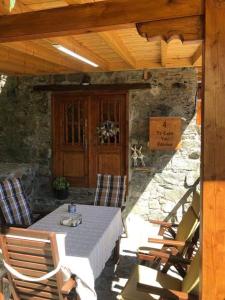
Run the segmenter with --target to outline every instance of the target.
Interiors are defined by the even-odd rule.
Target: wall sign
[[[152,150],[176,150],[180,148],[181,144],[181,128],[182,122],[180,117],[151,117],[149,121],[150,130],[149,131],[149,139],[150,143],[149,143],[151,151]]]

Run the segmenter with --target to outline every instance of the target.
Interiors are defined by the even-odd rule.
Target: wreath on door
[[[109,138],[115,138],[119,132],[119,127],[114,123],[116,122],[110,121],[105,121],[98,127],[97,128],[97,133],[100,139],[101,143],[105,143],[107,142]]]

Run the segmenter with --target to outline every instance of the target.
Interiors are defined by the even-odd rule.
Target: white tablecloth
[[[32,229],[42,230],[56,232],[59,253],[62,265],[70,269],[71,273],[77,275],[78,281],[77,292],[82,300],[93,300],[97,298],[94,288],[94,281],[99,276],[111,254],[116,242],[121,234],[123,229],[121,216],[121,212],[120,208],[97,206],[81,205],[77,205],[77,212],[82,214],[82,223],[77,227],[69,227],[60,225],[60,218],[65,215],[67,215],[67,209],[68,205],[63,205],[30,227]]]

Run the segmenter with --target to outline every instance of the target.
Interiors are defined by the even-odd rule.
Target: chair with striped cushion
[[[2,213],[4,217],[3,224],[11,225],[15,225],[28,226],[32,224],[32,215],[28,199],[23,189],[20,178],[13,178],[11,179],[6,179],[0,183],[0,206]]]
[[[117,176],[106,174],[97,174],[97,185],[95,197],[94,205],[101,206],[105,206],[120,207],[124,204],[126,189],[126,176]]]

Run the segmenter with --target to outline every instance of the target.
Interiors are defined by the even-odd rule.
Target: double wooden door
[[[126,130],[127,126],[126,97],[126,93],[121,93],[87,94],[60,93],[53,95],[52,101],[53,130],[53,176],[64,176],[68,179],[72,186],[87,187],[96,187],[96,173],[104,173],[118,175],[125,175],[127,168],[127,134]],[[115,135],[106,135],[110,128],[114,131]]]

